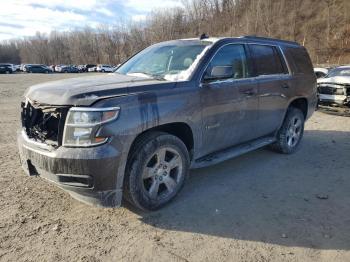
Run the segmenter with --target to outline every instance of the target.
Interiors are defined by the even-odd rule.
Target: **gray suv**
[[[29,88],[22,103],[22,128],[17,136],[22,166],[29,175],[43,177],[66,190],[74,197],[84,202],[106,207],[120,206],[123,198],[142,210],[155,210],[172,200],[184,185],[190,168],[200,168],[215,164],[258,148],[269,145],[272,149],[289,155],[298,149],[303,135],[304,123],[313,113],[317,102],[316,81],[311,61],[305,48],[296,43],[274,39],[247,36],[235,38],[213,38],[176,40],[156,44],[145,49],[132,57],[118,68],[116,72],[108,75],[88,76],[40,84]]]

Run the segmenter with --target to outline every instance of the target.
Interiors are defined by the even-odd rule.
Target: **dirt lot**
[[[193,171],[184,189],[174,202],[158,212],[146,214],[137,211],[128,206],[117,209],[100,209],[84,205],[71,198],[68,194],[39,178],[31,178],[24,175],[19,164],[15,139],[16,130],[19,126],[19,104],[24,90],[32,84],[55,79],[71,77],[75,75],[0,75],[0,247],[0,261],[193,261],[350,261],[350,118],[330,115],[318,112],[307,122],[303,145],[298,153],[288,156],[278,154],[262,149],[212,167]]]

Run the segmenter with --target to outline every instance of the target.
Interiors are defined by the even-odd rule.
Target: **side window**
[[[255,62],[256,73],[258,77],[260,75],[283,74],[288,73],[285,63],[276,47],[272,46],[262,45],[251,44],[253,45],[249,45]]]
[[[290,54],[294,63],[294,70],[292,70],[296,73],[305,74],[312,74],[313,72],[313,66],[309,56],[305,48],[289,48],[288,51]]]
[[[239,44],[231,44],[223,47],[215,54],[207,68],[205,75],[205,78],[220,79],[218,72],[222,71],[224,76],[222,79],[239,79],[244,78],[249,76],[248,68],[247,64],[247,60],[244,46]],[[214,70],[216,75],[215,77],[210,77]]]

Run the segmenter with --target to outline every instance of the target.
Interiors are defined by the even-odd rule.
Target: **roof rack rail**
[[[254,35],[248,35],[244,36],[241,36],[241,38],[251,39],[262,40],[273,41],[277,41],[281,42],[295,45],[299,45],[299,43],[291,41],[278,39],[276,38],[262,37]]]

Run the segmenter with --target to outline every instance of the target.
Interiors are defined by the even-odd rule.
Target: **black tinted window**
[[[231,66],[233,70],[232,69],[233,74],[232,74],[231,78],[238,79],[248,77],[249,75],[247,64],[246,55],[245,50],[243,45],[230,44],[223,47],[217,52],[211,61],[207,69],[207,73],[211,72],[212,68],[218,66]]]
[[[286,66],[285,66],[283,61],[276,47],[263,45],[250,45],[250,46],[255,63],[256,73],[257,75],[261,75],[282,74],[287,73]]]
[[[290,48],[288,51],[292,57],[292,58],[294,62],[294,70],[292,70],[296,73],[308,74],[312,74],[313,72],[313,66],[309,56],[305,48]]]

